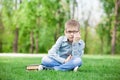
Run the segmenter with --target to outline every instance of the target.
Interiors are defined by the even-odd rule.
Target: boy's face
[[[65,35],[70,42],[73,42],[74,36],[76,33],[79,33],[79,31],[78,27],[67,27],[64,32],[65,34]]]

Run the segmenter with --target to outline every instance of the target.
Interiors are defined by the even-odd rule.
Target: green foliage
[[[105,13],[110,14],[108,15],[114,14],[115,1],[117,0],[101,0],[103,3]]]
[[[56,40],[55,35],[57,38],[63,33],[64,27],[64,22],[65,22],[67,18],[66,16],[65,9],[64,10],[62,3],[61,5],[61,1],[57,0],[47,0],[49,1],[41,0],[22,0],[22,3],[17,4],[14,0],[8,0],[10,1],[4,0],[2,6],[3,4],[2,13],[2,19],[4,23],[5,28],[4,31],[4,36],[10,35],[6,38],[7,37],[3,37],[3,52],[12,52],[12,50],[14,39],[13,41],[15,33],[14,32],[17,27],[19,28],[18,43],[18,52],[24,53],[24,52],[28,53],[30,49],[30,33],[33,32],[34,42],[34,53],[35,51],[35,42],[37,35],[38,37],[39,42],[38,44],[39,48],[39,52],[47,52],[48,50],[53,44]],[[59,33],[56,33],[57,32]]]
[[[102,23],[100,24],[99,25],[96,29],[99,36],[100,41],[101,45],[100,44],[101,48],[100,49],[102,54],[107,54],[105,53],[109,54],[111,50],[111,36],[110,29],[111,31],[110,24],[108,27],[107,24]]]
[[[105,53],[110,54],[111,52],[111,47],[112,33],[113,29],[115,25],[115,18],[116,20],[115,11],[115,4],[116,0],[102,0],[104,8],[105,14],[106,12],[106,17],[104,17],[102,21],[97,28],[97,31],[100,37],[100,40],[104,40],[102,41],[103,43],[102,42],[103,45],[103,50],[104,48],[103,53]],[[118,26],[120,26],[120,24],[117,25],[116,38],[116,44],[115,42],[116,46],[115,48],[116,54],[119,54],[120,53],[119,48],[120,48],[119,41],[120,41],[119,38],[120,37],[119,28]],[[118,22],[120,20],[120,18],[119,20],[120,16],[117,16],[117,19],[119,19]],[[118,8],[119,12],[118,10],[118,14],[120,14],[120,10]]]

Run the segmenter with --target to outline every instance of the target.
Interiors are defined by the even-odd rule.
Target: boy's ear
[[[66,33],[65,29],[64,31],[64,35]]]

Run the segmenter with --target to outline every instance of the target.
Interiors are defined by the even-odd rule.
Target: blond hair
[[[67,29],[67,27],[78,27],[78,29],[80,29],[80,25],[78,21],[72,19],[68,20],[65,24],[65,29]]]

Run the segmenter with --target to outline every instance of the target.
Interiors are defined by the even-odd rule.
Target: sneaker
[[[39,65],[38,70],[40,70],[38,71],[43,70],[43,65]]]
[[[77,71],[79,67],[77,66],[73,69],[74,72],[78,72]]]
[[[29,70],[39,70],[39,66],[41,65],[32,64],[34,65],[28,65],[26,69]]]

